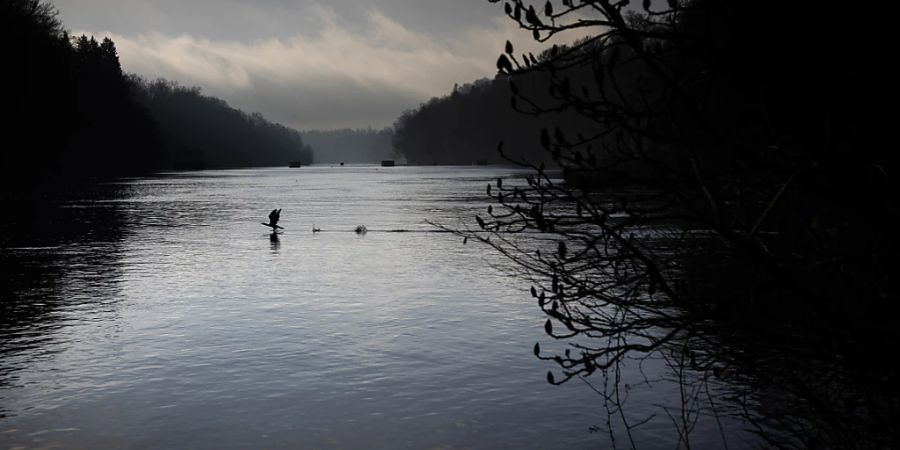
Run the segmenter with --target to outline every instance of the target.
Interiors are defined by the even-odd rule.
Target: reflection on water
[[[545,317],[527,293],[528,283],[506,275],[507,259],[449,234],[435,233],[425,219],[450,224],[467,221],[488,204],[482,194],[487,180],[521,175],[514,170],[488,167],[450,168],[305,167],[301,170],[269,169],[189,173],[79,186],[34,205],[24,202],[0,227],[3,276],[0,322],[0,443],[5,447],[192,447],[583,448],[609,445],[609,417],[634,425],[631,438],[640,448],[671,448],[678,439],[678,406],[683,405],[685,378],[672,380],[673,355],[630,362],[612,374],[621,384],[627,408],[616,410],[582,382],[550,387],[543,378],[549,366],[531,355],[535,341],[554,351],[542,328]],[[748,424],[739,414],[705,415],[692,416],[690,443],[696,447],[720,447],[726,432],[729,449],[753,446]],[[715,403],[736,391],[723,380],[710,385],[693,398]],[[281,208],[282,233],[274,234],[259,224],[273,207]],[[631,445],[620,429],[611,435],[621,447]],[[357,225],[366,225],[367,235],[353,233]]]
[[[586,430],[595,422],[595,408],[578,387],[559,389],[545,384],[541,367],[527,349],[540,334],[538,313],[521,300],[521,286],[491,271],[499,259],[443,233],[353,233],[360,223],[372,230],[431,230],[424,218],[454,221],[482,206],[483,181],[498,175],[497,168],[456,171],[444,169],[312,168],[295,171],[273,169],[193,173],[88,185],[69,192],[2,227],[4,276],[0,372],[1,446],[108,448],[135,447],[388,447],[393,448],[586,446],[596,440]],[[279,223],[286,229],[276,237],[259,224],[274,206],[284,209]],[[324,232],[312,234],[313,223]]]
[[[277,232],[273,232],[269,235],[269,239],[271,244],[271,248],[273,252],[277,252],[280,248],[280,239]]]

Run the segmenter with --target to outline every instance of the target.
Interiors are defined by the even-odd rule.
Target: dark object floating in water
[[[344,166],[344,162],[340,162],[340,166]]]
[[[271,227],[274,231],[278,229],[284,229],[277,224],[280,218],[281,209],[274,209],[270,212],[269,216],[269,223],[260,223],[264,225]]]
[[[367,233],[367,227],[364,225],[358,225],[354,230],[356,234],[362,235]]]
[[[302,165],[303,164],[299,161],[291,161],[289,164],[289,168],[300,168]]]
[[[312,233],[317,233],[321,231],[321,229],[316,227],[313,223]]]
[[[382,160],[381,162],[381,166],[384,167],[394,167],[395,165],[395,164],[394,160]]]

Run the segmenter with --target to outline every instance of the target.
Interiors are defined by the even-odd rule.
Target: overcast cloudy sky
[[[502,3],[492,4],[484,0],[375,0],[371,1],[259,0],[54,0],[64,24],[75,33],[110,37],[116,42],[124,70],[150,78],[164,77],[188,85],[195,85],[241,109],[262,112],[267,118],[299,129],[380,126],[390,125],[403,110],[412,108],[429,98],[448,93],[455,84],[495,75],[495,62],[507,38],[514,42],[517,52],[541,48],[502,14]]]

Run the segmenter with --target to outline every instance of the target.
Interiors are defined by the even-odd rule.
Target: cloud
[[[345,23],[329,8],[311,4],[308,11],[321,25],[317,33],[248,40],[209,39],[186,34],[170,35],[159,32],[148,32],[132,35],[113,33],[94,33],[109,36],[116,42],[124,69],[150,79],[163,77],[189,85],[200,85],[206,93],[220,97],[241,109],[261,112],[271,119],[300,129],[389,125],[405,109],[414,107],[431,97],[446,94],[453,86],[496,74],[494,63],[507,38],[516,42],[517,53],[541,47],[507,18],[498,17],[487,24],[461,28],[456,35],[439,37],[412,30],[376,9],[368,10],[363,24]]]

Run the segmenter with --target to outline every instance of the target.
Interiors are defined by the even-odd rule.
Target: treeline
[[[365,129],[310,130],[302,132],[302,138],[309,145],[315,149],[315,158],[317,163],[372,163],[387,159],[392,159],[396,156],[392,146],[393,130],[389,127],[377,130],[370,127]]]
[[[122,74],[114,44],[108,38],[101,43],[86,37],[72,40],[62,26],[52,6],[35,1],[12,0],[0,3],[0,27],[4,35],[1,46],[6,63],[2,75],[4,106],[8,111],[3,121],[3,182],[23,186],[41,182],[43,177],[60,172],[93,175],[138,173],[147,167],[156,167],[158,143],[156,125],[149,112],[134,100],[132,88]]]
[[[492,79],[482,79],[455,87],[449,95],[433,98],[414,109],[404,111],[394,124],[395,133],[393,143],[395,150],[406,157],[411,164],[498,164],[525,161],[535,164],[553,164],[553,158],[540,143],[540,130],[563,122],[573,129],[590,129],[590,121],[568,108],[546,111],[539,115],[524,113],[530,105],[517,103],[512,97],[517,93],[533,102],[543,102],[551,99],[552,91],[545,74],[537,73],[518,74],[513,85],[508,76],[502,74]],[[552,56],[549,50],[531,58],[537,63]]]
[[[166,80],[148,83],[122,72],[114,41],[84,36],[73,39],[64,28],[53,6],[37,0],[4,0],[0,5],[0,26],[5,36],[0,45],[6,63],[1,76],[4,104],[8,111],[3,122],[2,176],[4,188],[28,189],[51,180],[92,176],[134,175],[189,165],[197,167],[223,167],[253,165],[282,165],[291,160],[311,161],[311,150],[303,144],[297,132],[229,107],[224,101],[201,95],[198,88],[182,88]]]
[[[731,410],[758,428],[767,445],[780,448],[897,448],[900,381],[892,364],[900,353],[900,334],[895,326],[897,227],[900,222],[895,131],[898,72],[888,55],[898,54],[896,5],[849,4],[835,1],[762,3],[701,0],[626,2],[547,1],[542,9],[522,0],[508,0],[502,5],[509,18],[541,39],[558,32],[589,32],[593,35],[543,61],[516,53],[509,44],[496,63],[507,79],[518,109],[534,115],[572,110],[593,126],[583,128],[563,120],[540,131],[539,143],[566,172],[568,183],[557,183],[538,167],[523,185],[489,185],[486,193],[496,200],[475,221],[481,230],[504,235],[470,234],[531,271],[531,292],[548,318],[544,329],[555,341],[571,339],[565,353],[534,352],[540,359],[556,363],[547,380],[555,384],[616,368],[620,361],[654,359],[661,351],[685,391],[703,392],[693,380],[726,380],[737,393],[719,395],[725,402],[708,413]],[[538,253],[507,236],[515,231],[545,233],[557,243],[555,250]],[[518,86],[534,74],[542,74],[549,97],[537,99]],[[619,385],[600,392],[604,400],[618,396]]]
[[[312,149],[304,143],[298,131],[266,120],[260,113],[249,113],[230,107],[223,99],[202,95],[200,87],[186,87],[164,79],[149,82],[133,75],[129,78],[137,90],[137,101],[150,111],[158,125],[163,168],[190,169],[259,166],[282,166],[291,161],[299,161],[306,165],[312,163]]]
[[[584,22],[551,23],[562,12],[545,13],[542,20],[521,1],[511,1],[511,18],[536,33],[584,28],[597,34],[536,58],[515,54],[510,44],[496,65],[503,74],[490,84],[509,86],[514,107],[526,115],[558,118],[540,126],[535,142],[565,170],[569,192],[528,198],[579,198],[578,191],[603,189],[609,204],[587,203],[596,213],[584,213],[604,235],[620,231],[607,227],[605,219],[619,212],[637,227],[666,222],[715,234],[724,245],[705,244],[709,266],[697,270],[695,262],[678,267],[697,272],[697,279],[714,273],[730,282],[705,281],[720,291],[705,287],[689,294],[679,293],[676,281],[666,295],[686,297],[682,304],[729,300],[715,306],[721,314],[730,307],[739,323],[753,311],[765,315],[776,307],[782,319],[801,321],[811,317],[833,329],[844,327],[863,334],[885,327],[878,312],[896,293],[891,259],[897,252],[896,226],[898,222],[896,141],[893,130],[897,72],[884,56],[897,53],[898,42],[888,14],[874,19],[864,7],[841,9],[836,2],[808,8],[792,3],[778,11],[751,2],[677,1],[655,6],[647,1],[642,13],[620,7],[596,12],[601,20],[618,25],[596,31]],[[629,198],[627,190],[606,189],[617,185],[635,185],[655,191],[654,204],[644,205]],[[650,250],[636,259],[664,266],[669,255]],[[487,107],[481,115],[447,119],[449,124],[493,119]],[[436,102],[445,109],[464,101],[449,99]],[[655,274],[652,291],[667,281]],[[628,243],[632,237],[623,231],[619,243]],[[842,34],[832,33],[835,23],[842,23]],[[412,118],[417,119],[429,110],[422,107]]]
[[[404,111],[395,123],[393,145],[396,151],[405,157],[410,164],[493,164],[506,162],[497,150],[499,142],[503,139],[507,153],[516,159],[543,160],[547,157],[536,143],[537,131],[544,121],[534,117],[520,114],[510,107],[511,92],[506,81],[501,78],[480,80],[454,88],[453,92],[443,97],[435,97],[415,109]]]

